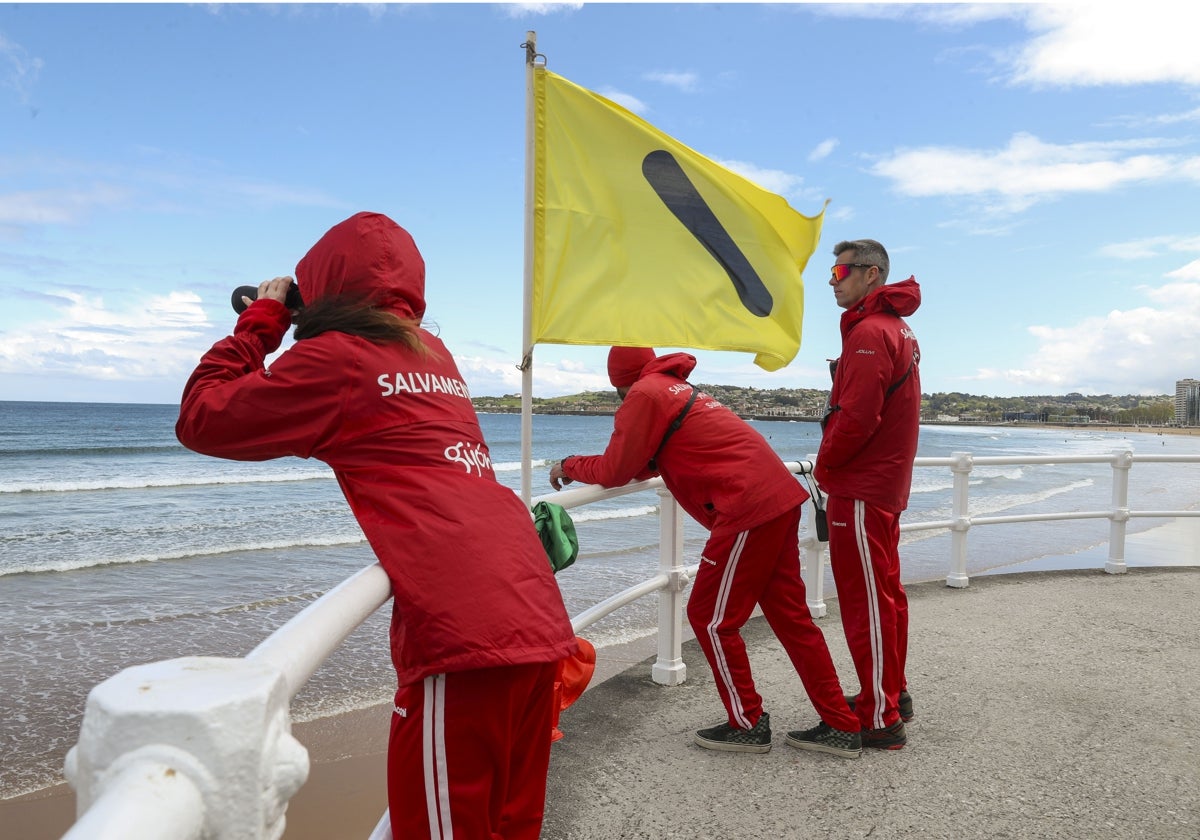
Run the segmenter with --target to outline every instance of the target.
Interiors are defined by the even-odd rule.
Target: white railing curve
[[[79,740],[67,755],[64,771],[76,794],[78,820],[64,837],[70,840],[191,840],[274,840],[283,834],[286,804],[307,778],[309,765],[307,750],[291,736],[290,702],[325,659],[370,615],[391,598],[390,582],[379,564],[372,564],[338,585],[282,626],[243,658],[189,657],[127,668],[94,688],[88,697]],[[1199,510],[1130,510],[1128,500],[1130,470],[1136,463],[1200,463],[1200,455],[1136,455],[1126,448],[1107,455],[1020,456],[973,456],[968,452],[915,459],[914,469],[949,468],[953,479],[951,519],[901,524],[901,531],[949,530],[951,546],[947,586],[967,587],[967,539],[972,528],[985,525],[1077,519],[1109,520],[1107,573],[1125,573],[1126,523],[1137,517],[1175,518],[1200,516]],[[568,509],[644,490],[657,490],[660,506],[659,569],[654,576],[589,608],[571,620],[577,633],[624,606],[654,592],[659,595],[657,656],[651,670],[654,681],[667,687],[685,682],[687,671],[682,655],[685,590],[699,565],[683,566],[684,513],[658,478],[617,488],[579,487],[531,500],[552,500]],[[1104,510],[972,517],[969,507],[969,478],[980,465],[1109,464],[1112,472],[1111,506]],[[814,506],[806,505],[807,526],[801,539],[803,576],[813,617],[824,616],[824,544],[815,539]],[[814,459],[787,463],[793,473],[811,474]],[[371,836],[376,840],[391,837],[385,815]]]

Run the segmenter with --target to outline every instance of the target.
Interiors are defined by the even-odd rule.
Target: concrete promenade
[[[784,743],[785,730],[811,727],[818,721],[794,671],[763,619],[755,618],[744,630],[757,683],[774,730],[774,747],[765,755],[711,752],[692,745],[692,732],[725,719],[709,670],[694,640],[685,644],[686,684],[668,689],[650,681],[650,660],[614,664],[561,718],[565,738],[553,746],[544,840],[754,840],[937,838],[1039,838],[1197,840],[1200,829],[1200,567],[1134,568],[1122,576],[1092,570],[975,576],[963,591],[934,582],[908,586],[911,618],[908,675],[917,717],[908,726],[909,746],[898,752],[867,751],[859,761],[797,750]],[[857,689],[833,598],[820,621],[846,689]]]

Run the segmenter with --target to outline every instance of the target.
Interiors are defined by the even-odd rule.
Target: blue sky
[[[788,368],[767,374],[746,354],[700,352],[695,381],[769,388],[828,387],[826,359],[839,353],[838,310],[827,283],[832,246],[841,239],[878,238],[891,251],[893,281],[915,274],[925,301],[910,323],[921,341],[923,389],[991,395],[1173,393],[1175,379],[1200,376],[1200,16],[1197,4],[1135,4],[935,5],[684,4],[114,5],[6,4],[0,16],[0,399],[173,403],[200,354],[232,328],[231,289],[292,271],[305,250],[330,226],[359,209],[384,211],[412,232],[428,263],[428,312],[476,395],[519,393],[524,218],[525,32],[532,29],[552,71],[624,104],[675,138],[786,197],[799,212],[812,215],[830,198],[821,244],[805,272],[806,308],[801,352]],[[604,347],[537,346],[534,395],[549,396],[607,387]]]

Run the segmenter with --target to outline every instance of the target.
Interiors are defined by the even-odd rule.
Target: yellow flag
[[[793,210],[785,201],[678,142],[624,108],[539,66],[534,68],[534,244],[531,318],[533,343],[678,347],[752,352],[759,367],[774,371],[788,364],[799,350],[803,313],[802,271],[818,243],[824,212],[809,218]]]

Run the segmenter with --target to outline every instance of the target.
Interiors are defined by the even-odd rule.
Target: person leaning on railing
[[[498,482],[467,390],[448,348],[420,325],[424,312],[424,262],[410,235],[385,215],[361,212],[331,228],[295,267],[303,308],[293,312],[284,305],[291,277],[265,281],[228,336],[207,352],[185,387],[177,430],[181,442],[200,453],[240,460],[263,460],[282,456],[315,457],[331,465],[351,508],[392,584],[391,654],[398,680],[388,753],[388,794],[393,837],[537,838],[541,830],[552,729],[556,663],[577,650],[569,618],[529,512],[517,496]],[[294,316],[297,342],[266,368],[263,359],[278,347]],[[298,529],[320,524],[296,522]]]
[[[614,432],[603,455],[570,456],[551,466],[550,481],[555,490],[573,479],[610,488],[659,475],[679,504],[710,532],[687,605],[688,619],[712,670],[727,721],[694,733],[695,744],[713,750],[765,753],[772,747],[770,719],[756,690],[740,629],[758,604],[788,654],[821,721],[816,728],[788,734],[788,744],[852,759],[862,755],[858,720],[847,704],[822,631],[812,622],[800,573],[798,539],[801,509],[808,496],[761,434],[723,405],[686,382],[697,361],[691,354],[677,353],[658,357],[647,348],[614,347],[609,353],[608,374],[622,401],[614,419]]]

